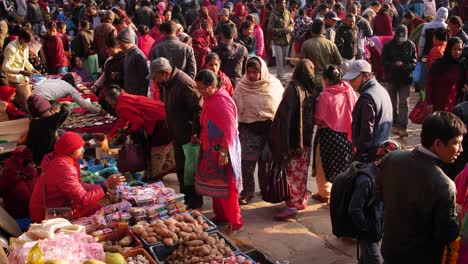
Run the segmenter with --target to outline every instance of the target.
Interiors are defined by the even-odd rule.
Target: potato
[[[125,247],[126,246],[130,246],[133,242],[133,241],[132,237],[128,236],[126,236],[123,238],[118,242],[119,244],[120,245]]]
[[[200,240],[191,240],[193,241],[189,241],[185,243],[189,246],[194,246],[194,247],[203,245],[204,243],[204,241]]]
[[[145,231],[143,231],[141,235],[143,238],[147,238],[148,237],[148,233]]]
[[[153,244],[157,242],[158,240],[154,237],[149,237],[145,240],[147,240],[147,242]]]
[[[201,213],[199,211],[195,210],[192,211],[193,217],[198,218],[196,217],[201,216]]]
[[[200,258],[198,257],[192,257],[191,259],[191,263],[199,263],[200,262]]]
[[[165,238],[164,237],[163,242],[166,246],[168,246],[172,247],[174,244],[174,240],[171,238]]]
[[[204,223],[202,226],[204,231],[208,230],[210,227],[207,223]]]
[[[205,254],[205,256],[210,254],[210,249],[209,247],[205,245],[206,246],[202,246],[201,248],[201,252],[204,256]]]
[[[153,232],[149,233],[148,232],[148,237],[157,237],[157,233]]]
[[[134,233],[140,235],[144,232],[142,231],[145,231],[145,228],[141,225],[135,225],[132,230],[133,230]]]
[[[203,216],[198,216],[197,218],[196,216],[196,221],[197,221],[199,225],[203,225],[205,222],[203,218],[201,217]]]
[[[154,228],[148,227],[144,230],[148,233],[150,233],[154,231]]]
[[[172,237],[172,232],[166,228],[156,228],[155,230],[157,234],[158,234],[162,236],[167,238],[168,237]]]
[[[190,233],[194,231],[191,227],[187,226],[184,227],[180,229],[185,232]]]

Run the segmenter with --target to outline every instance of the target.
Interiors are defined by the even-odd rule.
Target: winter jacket
[[[409,37],[413,31],[420,25],[424,23],[426,21],[419,17],[414,17],[408,25],[407,23],[408,35]]]
[[[436,44],[434,45],[429,52],[427,56],[426,68],[427,72],[429,72],[432,65],[436,59],[443,57],[447,42],[442,42],[438,44]]]
[[[136,10],[133,19],[133,21],[135,25],[145,25],[149,28],[152,28],[154,24],[155,16],[155,15],[152,9],[146,6],[143,6]]]
[[[192,78],[196,78],[195,77],[197,70],[196,62],[194,53],[193,48],[186,44],[182,42],[175,36],[168,36],[163,38],[159,43],[152,48],[149,56],[151,61],[159,57],[164,57],[170,61],[171,65],[183,71],[187,74]]]
[[[94,46],[93,41],[94,35],[93,30],[84,30],[78,33],[78,34],[73,40],[71,44],[72,51],[74,55],[82,59],[87,59],[88,57],[89,56],[94,54]]]
[[[27,7],[27,11],[26,20],[30,21],[33,25],[36,24],[44,23],[44,17],[41,9],[38,3],[29,3]]]
[[[205,30],[200,28],[195,31],[191,34],[192,40],[192,46],[194,53],[198,69],[203,69],[205,66],[205,59],[207,55],[211,52],[211,48],[216,45],[216,39],[209,33]]]
[[[456,239],[459,233],[459,226],[455,210],[456,188],[454,182],[448,178],[440,168],[441,161],[432,153],[426,149],[419,147],[411,151],[396,151],[388,154],[380,166],[381,173],[375,179],[375,193],[377,198],[382,200],[385,208],[384,215],[384,234],[382,246],[382,254],[386,263],[414,263],[437,264],[441,263],[443,252],[446,244]]]
[[[212,51],[218,54],[222,62],[220,70],[224,72],[231,80],[232,85],[235,87],[237,82],[241,79],[244,72],[245,72],[245,68],[248,57],[248,52],[246,48],[242,45],[238,43],[232,41],[228,44],[220,43],[219,45],[214,47]]]
[[[405,11],[410,11],[414,13],[417,16],[421,18],[422,17],[424,17],[424,4],[423,0],[415,0],[408,4]]]
[[[353,146],[357,149],[356,154],[354,159],[366,163],[374,162],[376,158],[376,151],[379,145],[389,139],[393,118],[393,110],[391,101],[388,93],[385,88],[380,85],[374,78],[364,83],[359,92],[360,96],[354,107],[352,115],[352,140]]]
[[[290,15],[289,11],[285,9],[283,10],[275,9],[270,15],[268,26],[268,32],[270,32],[272,36],[273,45],[282,46],[288,46],[291,40],[291,33],[294,27],[294,23]]]
[[[104,22],[99,25],[99,26],[95,28],[94,33],[94,43],[95,49],[98,55],[99,65],[99,66],[103,66],[108,57],[106,50],[107,45],[106,43],[109,38],[114,38],[117,36],[117,32],[114,26],[110,23]]]
[[[45,206],[48,208],[67,207],[71,207],[73,215],[73,219],[76,219],[94,214],[101,206],[99,201],[105,196],[103,189],[100,185],[82,183],[81,178],[80,166],[78,162],[71,157],[66,155],[62,155],[52,152],[45,157],[42,163],[42,173],[34,188],[31,198],[29,207],[32,222],[38,223],[45,219],[43,197],[43,193],[44,183],[46,188],[45,199],[46,199]]]
[[[200,134],[200,115],[202,107],[201,97],[196,89],[196,83],[189,75],[174,67],[169,80],[163,84],[159,84],[160,98],[165,104],[167,125],[168,125],[169,132],[174,138],[174,143],[178,145],[183,145],[190,141],[191,136],[195,134]]]
[[[218,76],[221,80],[221,89],[225,89],[231,97],[232,97],[234,93],[234,89],[230,79],[229,78],[229,77],[220,70],[218,72]]]
[[[351,60],[354,59],[357,53],[358,43],[358,31],[359,31],[357,27],[351,28],[343,23],[338,27],[335,38],[335,43],[343,59]]]
[[[377,36],[392,36],[393,34],[392,19],[390,15],[379,12],[376,16],[374,20],[374,35]]]
[[[409,85],[413,83],[413,78],[412,74],[417,62],[416,57],[416,48],[413,42],[409,40],[400,45],[397,42],[395,38],[390,41],[384,45],[382,53],[382,63],[385,69],[387,81],[400,83]],[[404,64],[400,67],[395,66],[394,63],[398,61],[400,61]]]
[[[127,53],[124,62],[124,90],[130,94],[147,96],[148,90],[149,81],[147,80],[147,76],[149,72],[147,61],[147,57],[145,55],[138,47],[134,46]]]

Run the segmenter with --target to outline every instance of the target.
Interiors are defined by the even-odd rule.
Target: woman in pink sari
[[[212,197],[213,201],[213,209],[215,216],[213,220],[218,223],[227,222],[230,224],[230,228],[229,235],[235,235],[243,229],[244,225],[238,201],[238,194],[242,189],[241,162],[241,156],[240,143],[238,135],[238,130],[237,109],[233,100],[229,95],[226,90],[220,88],[219,80],[216,74],[210,70],[205,69],[199,72],[195,79],[198,90],[203,97],[204,103],[200,118],[201,130],[201,144],[197,167],[195,175],[195,187],[198,194]]]
[[[159,42],[164,36],[159,30],[159,26],[164,22],[164,17],[160,14],[155,12],[154,25],[149,34],[154,40],[155,40],[154,45],[158,44]]]

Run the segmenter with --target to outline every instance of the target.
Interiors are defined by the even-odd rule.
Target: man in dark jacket
[[[135,44],[135,41],[131,29],[128,28],[121,31],[117,37],[118,43],[122,49],[126,53],[124,64],[124,85],[123,89],[128,93],[132,94],[137,95],[147,96],[148,92],[148,87],[149,83],[146,77],[148,74],[148,70],[147,59],[145,55]]]
[[[215,24],[214,34],[217,38],[219,42],[220,41],[220,37],[222,30],[223,25],[227,24],[232,26],[235,27],[236,27],[235,23],[231,20],[230,19],[230,13],[229,9],[225,8],[223,8],[219,13],[219,23]]]
[[[137,9],[133,18],[133,22],[138,26],[139,25],[145,25],[149,28],[152,28],[154,24],[154,17],[155,15],[153,11],[150,7],[150,1],[148,0],[143,0],[141,3],[141,8]]]
[[[388,91],[392,100],[393,112],[393,123],[392,132],[402,137],[406,137],[409,135],[406,131],[408,123],[408,107],[410,92],[410,87],[413,82],[413,78],[412,73],[416,65],[416,48],[414,43],[410,40],[408,38],[406,26],[400,24],[396,30],[393,39],[384,45],[382,53],[382,63],[384,66],[387,80],[390,84]]]
[[[436,112],[427,118],[423,123],[421,135],[421,146],[411,151],[399,151],[391,153],[385,158],[380,167],[381,171],[375,179],[375,194],[377,198],[382,200],[384,204],[384,232],[382,246],[382,253],[385,263],[414,263],[435,264],[441,263],[444,250],[446,244],[456,239],[459,233],[458,218],[456,214],[456,188],[454,182],[450,180],[440,168],[441,163],[453,163],[462,150],[461,144],[466,131],[464,123],[456,116],[447,112]]]
[[[194,78],[197,71],[196,66],[196,62],[194,54],[193,48],[186,44],[180,41],[176,35],[177,29],[177,24],[172,21],[161,23],[160,28],[160,32],[164,34],[165,36],[161,41],[151,49],[150,54],[150,61],[160,57],[163,57],[169,60],[170,64],[184,72],[192,78]]]
[[[176,171],[179,182],[181,192],[186,195],[185,199],[186,203],[189,208],[200,208],[203,204],[203,197],[197,194],[194,187],[184,185],[184,174],[185,158],[182,146],[190,142],[196,142],[197,138],[200,134],[201,127],[199,121],[201,110],[201,97],[196,89],[196,83],[190,76],[175,67],[171,66],[170,62],[164,58],[157,58],[151,62],[148,79],[155,81],[158,85],[160,89],[160,98],[165,103],[166,115],[166,119],[170,135],[174,137],[173,145],[176,164]]]
[[[354,159],[365,163],[369,163],[376,160],[376,151],[379,145],[380,145],[389,138],[392,124],[392,106],[390,98],[387,91],[383,88],[373,76],[371,66],[367,61],[361,60],[356,60],[350,64],[348,72],[343,76],[343,80],[348,80],[350,84],[356,92],[360,93],[360,96],[354,107],[352,115],[352,141],[353,145],[357,150]]]
[[[358,35],[358,29],[356,26],[356,19],[354,15],[349,13],[346,17],[345,21],[338,28],[336,33],[335,42],[341,55],[343,59],[348,60],[354,60],[357,54],[357,50],[358,46],[357,47]]]
[[[367,19],[359,15],[358,14],[359,7],[358,6],[359,2],[355,2],[348,8],[348,12],[354,15],[355,15],[356,22],[356,26],[358,29],[358,41],[357,43],[358,47],[358,51],[356,57],[356,59],[362,59],[365,49],[365,39],[373,36],[373,31],[369,22]]]
[[[222,62],[220,67],[221,71],[225,73],[230,79],[232,84],[234,88],[236,84],[241,78],[245,70],[245,66],[248,58],[248,52],[246,48],[242,45],[233,41],[235,34],[236,29],[229,24],[225,24],[222,28],[221,33],[221,41],[218,46],[215,46],[212,51],[219,55]]]

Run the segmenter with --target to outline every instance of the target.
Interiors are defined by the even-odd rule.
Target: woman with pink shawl
[[[468,263],[468,219],[464,219],[468,208],[468,163],[464,170],[456,177],[455,181],[457,192],[456,201],[457,205],[461,208],[460,218],[462,226],[461,233],[460,250],[459,248],[458,264]]]
[[[318,99],[315,115],[315,120],[318,127],[315,139],[315,169],[318,192],[313,194],[312,198],[323,203],[328,202],[330,195],[331,184],[337,175],[346,169],[350,163],[352,154],[351,133],[352,111],[357,100],[357,97],[351,86],[342,81],[342,74],[338,66],[328,65],[323,72],[324,88]]]
[[[243,229],[244,225],[240,210],[238,199],[238,194],[242,189],[241,162],[241,156],[240,143],[238,133],[237,109],[234,102],[225,89],[220,89],[221,85],[216,74],[210,70],[205,69],[200,71],[195,78],[197,88],[204,100],[203,108],[200,116],[201,132],[200,138],[201,144],[197,167],[195,175],[195,187],[198,194],[212,197],[213,201],[213,209],[215,216],[213,219],[215,223],[229,222],[230,226],[230,236],[235,235]]]

